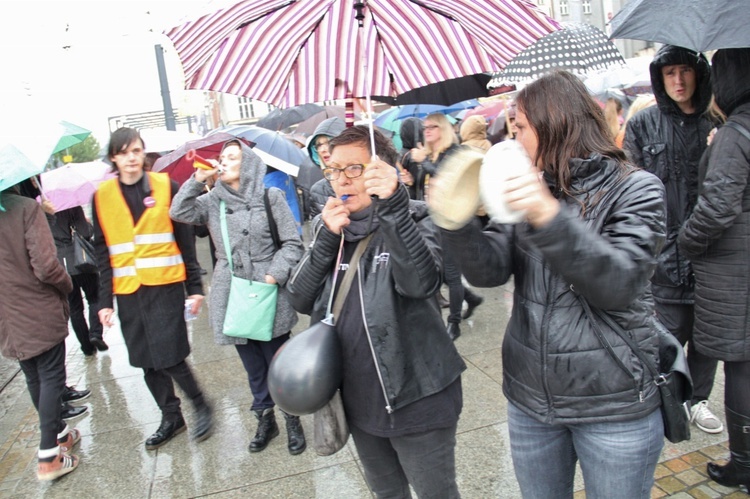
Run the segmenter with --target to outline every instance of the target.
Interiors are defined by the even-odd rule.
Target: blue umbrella
[[[396,117],[398,119],[403,119],[409,117],[413,117],[424,118],[430,114],[437,113],[447,114],[465,109],[469,109],[478,106],[479,102],[473,99],[448,106],[435,105],[429,104],[412,104],[401,106],[401,110]]]
[[[264,178],[264,184],[266,188],[275,187],[281,189],[286,195],[287,202],[294,216],[296,223],[298,232],[302,235],[302,214],[299,206],[298,197],[294,178],[290,175],[278,170],[267,173]]]
[[[294,165],[299,166],[305,163],[308,158],[306,154],[284,135],[278,132],[252,125],[232,125],[213,131],[216,132],[222,132],[246,139],[254,143],[256,148]]]

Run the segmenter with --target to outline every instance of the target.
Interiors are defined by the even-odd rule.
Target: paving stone
[[[679,458],[675,458],[670,460],[665,463],[664,462],[665,466],[674,472],[677,473],[684,471],[690,468],[690,464]]]
[[[712,480],[707,482],[708,487],[718,492],[724,496],[731,494],[737,491],[737,489],[723,486],[717,483]]]
[[[697,472],[695,469],[690,469],[683,472],[679,473],[675,475],[678,479],[686,484],[686,485],[691,486],[695,485],[705,480],[706,477]]]
[[[671,495],[686,489],[685,484],[673,476],[667,476],[657,481],[658,486],[667,493]]]
[[[693,488],[688,491],[689,494],[696,499],[711,499],[715,497],[716,492],[704,486],[698,486],[700,487]]]
[[[651,499],[658,499],[667,496],[666,492],[665,492],[658,487],[654,486],[651,491],[651,496],[650,494]]]
[[[695,466],[699,465],[704,464],[712,460],[713,459],[702,452],[696,451],[697,452],[692,452],[683,456],[682,455],[682,459],[689,463],[691,466]]]
[[[659,463],[656,467],[654,475],[656,480],[657,480],[665,476],[672,475],[673,471],[666,467],[663,463]]]

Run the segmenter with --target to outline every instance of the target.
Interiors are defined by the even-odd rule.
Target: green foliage
[[[72,163],[80,163],[93,161],[99,158],[101,147],[98,141],[93,135],[89,135],[84,141],[74,145],[69,148],[54,155],[52,159],[52,163],[58,165],[63,164],[63,157],[66,155],[72,155]]]

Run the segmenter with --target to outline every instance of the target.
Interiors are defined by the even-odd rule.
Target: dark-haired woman
[[[169,208],[179,186],[164,173],[144,172],[145,146],[137,130],[122,127],[111,134],[107,154],[118,174],[117,178],[108,180],[99,185],[92,204],[92,217],[94,225],[94,243],[100,275],[100,321],[105,328],[113,325],[114,296],[117,300],[117,311],[131,366],[143,368],[145,381],[162,414],[161,426],[144,442],[147,450],[157,449],[186,428],[180,405],[182,401],[175,395],[174,380],[190,399],[196,412],[196,423],[191,435],[196,442],[209,438],[212,426],[212,412],[186,360],[190,350],[184,314],[185,298],[193,299],[193,313],[197,313],[203,300],[203,289],[195,252],[193,227],[171,222]]]
[[[543,77],[523,89],[517,96],[516,137],[536,167],[497,186],[498,195],[504,195],[511,209],[525,212],[525,221],[516,225],[489,224],[483,232],[476,222],[456,231],[443,231],[444,244],[463,255],[463,272],[470,283],[482,287],[499,286],[514,277],[513,311],[505,333],[502,353],[512,458],[523,498],[572,497],[576,461],[580,462],[588,498],[648,498],[664,438],[658,390],[649,373],[625,343],[607,324],[598,319],[601,336],[584,306],[609,316],[628,332],[648,358],[656,358],[658,348],[649,280],[665,236],[663,188],[659,179],[628,164],[621,150],[615,147],[602,112],[577,77],[564,71]],[[440,202],[440,183],[433,186],[430,202]]]

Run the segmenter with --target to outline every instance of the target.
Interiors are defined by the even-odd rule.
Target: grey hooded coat
[[[217,262],[214,270],[209,299],[209,318],[217,344],[245,344],[248,340],[227,336],[222,333],[229,293],[231,278],[221,231],[220,212],[220,200],[225,201],[227,223],[234,273],[238,277],[264,282],[266,275],[271,275],[278,282],[279,290],[273,336],[277,337],[286,333],[297,323],[297,315],[289,302],[285,285],[293,269],[303,254],[303,248],[294,217],[281,190],[272,187],[268,192],[272,215],[276,223],[281,247],[276,250],[271,234],[264,204],[265,187],[263,179],[266,172],[266,164],[247,146],[242,144],[242,157],[239,192],[219,181],[210,192],[204,193],[205,185],[192,177],[185,182],[173,200],[169,215],[176,221],[197,225],[207,224],[212,239],[216,247]]]

